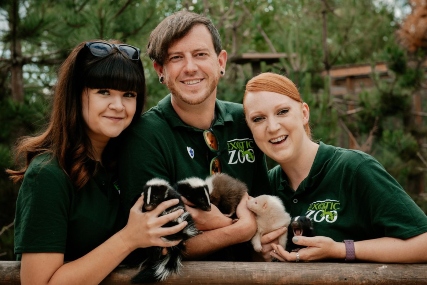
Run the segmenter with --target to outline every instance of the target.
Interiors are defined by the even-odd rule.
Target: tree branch
[[[14,225],[14,222],[13,222],[8,225],[3,227],[1,231],[0,232],[0,236],[10,228]]]
[[[121,15],[132,2],[132,0],[128,0],[121,8],[113,17],[113,19],[114,19]]]
[[[264,39],[269,46],[270,48],[273,53],[277,53],[277,52],[273,44],[266,33],[265,32],[262,28],[260,24],[257,24],[257,27]]]

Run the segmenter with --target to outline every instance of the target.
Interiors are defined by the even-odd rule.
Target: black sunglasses
[[[140,49],[136,47],[130,45],[124,44],[112,44],[104,42],[86,42],[86,45],[94,56],[99,57],[104,57],[110,54],[114,48],[118,49],[123,55],[132,60],[139,60],[140,58]]]
[[[203,135],[205,142],[208,147],[212,152],[216,153],[216,156],[211,160],[209,168],[211,175],[216,173],[220,173],[221,171],[221,167],[219,157],[220,154],[219,149],[219,144],[217,139],[215,135],[211,129],[203,131]]]

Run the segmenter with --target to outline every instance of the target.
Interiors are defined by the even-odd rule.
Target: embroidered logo
[[[193,149],[191,147],[187,147],[187,151],[189,155],[192,159],[194,158],[194,154],[195,154]]]
[[[113,183],[114,188],[118,191],[119,195],[121,191],[119,185],[118,180],[115,180]]]
[[[229,155],[229,159],[228,164],[232,164],[243,163],[247,162],[252,163],[255,161],[254,143],[253,139],[245,138],[247,139],[238,139],[232,140],[227,142],[228,151]]]
[[[340,202],[336,200],[330,200],[328,199],[324,201],[318,201],[311,203],[307,211],[306,216],[310,217],[312,219],[316,222],[320,222],[325,221],[329,223],[333,223],[337,220],[338,216],[338,212],[336,211],[340,209]]]

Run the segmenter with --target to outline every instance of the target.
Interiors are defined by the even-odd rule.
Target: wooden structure
[[[374,83],[371,77],[372,74],[376,73],[381,79],[385,79],[389,77],[387,65],[384,63],[378,63],[374,65],[363,64],[355,65],[347,65],[334,67],[329,71],[329,75],[331,79],[331,95],[336,96],[355,95],[359,93],[365,89],[369,89],[374,87]],[[324,76],[328,74],[324,71],[322,74]]]
[[[230,62],[243,65],[243,64],[250,63],[252,68],[252,72],[253,76],[257,75],[262,72],[261,71],[261,62],[266,62],[264,63],[272,65],[271,64],[279,62],[281,58],[286,58],[289,56],[285,53],[243,53],[239,55],[232,56],[227,60],[230,61]]]
[[[375,73],[381,80],[387,80],[389,76],[387,65],[384,63],[378,63],[374,65],[362,64],[337,66],[332,68],[329,72],[323,71],[321,76],[325,76],[329,75],[330,85],[330,94],[332,97],[336,107],[341,113],[352,114],[359,110],[358,106],[359,96],[358,94],[364,90],[368,90],[373,88],[375,84],[371,76]],[[342,135],[340,139],[340,145],[352,149],[357,149],[356,143],[349,135],[348,140],[345,135]]]
[[[318,285],[325,284],[329,285],[348,284],[406,285],[415,284],[420,285],[427,284],[427,264],[385,264],[363,263],[324,263],[320,262],[306,263],[284,263],[276,262],[272,263],[258,262],[195,262],[185,262],[181,274],[172,276],[163,282],[157,284],[187,285],[192,284],[214,284],[218,285],[237,284],[247,285],[256,284],[266,284],[270,285],[281,284],[309,284]],[[11,261],[0,261],[0,285],[19,285],[19,262]],[[115,285],[130,284],[130,278],[138,272],[136,268],[116,268],[100,285]]]

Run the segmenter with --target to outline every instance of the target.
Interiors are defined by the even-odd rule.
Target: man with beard
[[[265,156],[254,143],[251,133],[246,124],[241,104],[222,101],[216,98],[218,82],[225,73],[227,53],[221,46],[221,41],[217,30],[209,18],[187,11],[180,11],[165,18],[151,33],[147,48],[147,52],[159,77],[159,82],[166,85],[170,93],[155,106],[142,115],[141,119],[126,132],[119,163],[119,180],[124,209],[127,213],[136,196],[140,194],[143,186],[149,179],[156,178],[166,179],[171,185],[185,178],[198,177],[203,179],[214,173],[222,172],[240,180],[247,185],[251,196],[270,193]],[[241,261],[250,259],[251,246],[249,242],[257,230],[255,216],[246,206],[249,195],[245,194],[236,211],[237,221],[225,216],[214,205],[209,212],[187,207],[194,219],[197,227],[203,233],[186,241],[188,259],[221,260]]]

